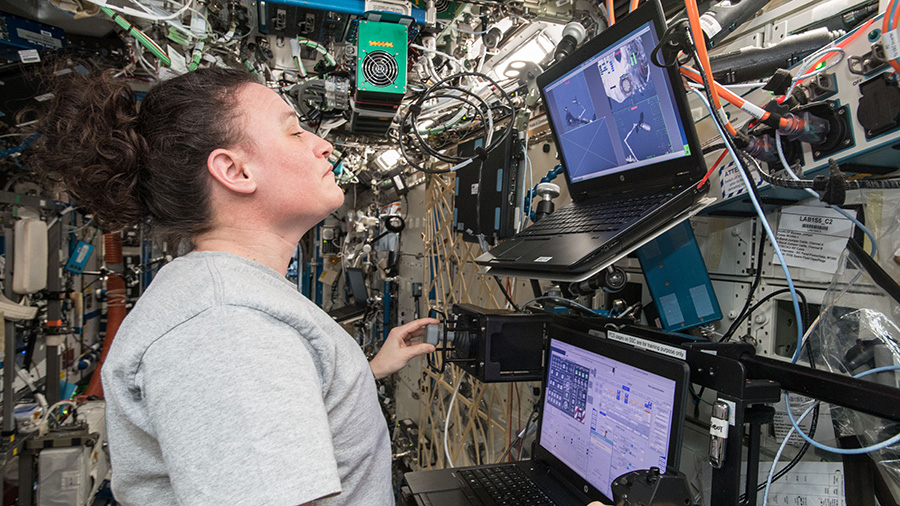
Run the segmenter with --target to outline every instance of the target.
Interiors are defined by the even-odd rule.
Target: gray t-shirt
[[[278,273],[248,259],[222,252],[193,252],[164,266],[119,329],[102,370],[112,470],[112,488],[117,500],[125,505],[252,505],[293,506],[323,497],[316,505],[392,505],[391,458],[387,426],[380,409],[372,373],[358,343]]]

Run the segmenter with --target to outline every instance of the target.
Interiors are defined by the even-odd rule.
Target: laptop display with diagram
[[[524,480],[514,488],[524,491],[529,504],[584,505],[592,499],[612,503],[611,483],[617,477],[630,471],[653,467],[677,469],[681,446],[681,437],[688,381],[688,366],[683,362],[553,324],[548,327],[548,340],[544,360],[545,371],[537,435],[532,460],[505,464],[407,473],[406,478],[413,504],[436,506],[491,505],[519,500],[505,495],[504,484],[514,480]]]
[[[707,193],[708,185],[697,188],[705,172],[705,165],[678,68],[660,68],[651,63],[651,55],[666,25],[658,0],[650,0],[536,78],[573,202],[475,259],[479,265],[513,270],[574,272],[585,271],[627,250],[693,206]]]

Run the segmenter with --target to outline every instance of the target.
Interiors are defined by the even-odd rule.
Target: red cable
[[[725,149],[713,165],[707,172],[697,186],[698,189],[702,187],[724,158],[729,150]]]
[[[123,278],[115,274],[110,274],[107,278],[106,284],[107,294],[107,318],[106,333],[98,362],[84,394],[87,397],[94,396],[102,399],[104,395],[101,380],[101,370],[112,343],[118,330],[126,315],[126,285]],[[105,252],[105,265],[123,264],[122,241],[122,236],[120,232],[104,234]]]

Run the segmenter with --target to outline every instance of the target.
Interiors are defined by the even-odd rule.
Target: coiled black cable
[[[485,130],[487,127],[486,112],[490,107],[488,103],[476,94],[468,90],[455,86],[440,86],[432,91],[450,90],[457,91],[471,96],[480,102],[483,109],[481,109],[474,103],[459,96],[455,96],[449,95],[444,97],[462,101],[473,107],[478,115],[481,116]],[[444,161],[453,162],[460,162],[468,160],[468,157],[461,157],[448,155],[441,153],[428,145],[421,135],[417,128],[412,128],[412,131],[417,140],[426,152]],[[415,118],[412,125],[415,126]],[[499,144],[499,141],[492,144]],[[501,140],[505,140],[505,135]]]
[[[443,154],[428,145],[415,127],[415,118],[412,125],[412,132],[426,153],[440,160],[450,163],[457,163],[471,159],[466,157],[460,157]],[[400,145],[401,149],[401,153],[410,165],[417,169],[427,173],[438,173],[449,172],[449,169],[433,170],[421,168],[409,159],[405,150],[405,146],[401,139]],[[475,113],[481,117],[483,124],[487,124],[485,113],[472,101],[462,97],[451,97],[468,105],[475,109]],[[406,117],[400,125],[405,125]],[[475,97],[479,99],[483,101],[480,97]],[[407,115],[411,114],[407,111]]]
[[[411,129],[414,137],[423,151],[436,158],[451,163],[457,162],[464,163],[465,161],[483,157],[506,141],[513,131],[514,123],[512,116],[515,110],[512,100],[503,88],[495,81],[486,75],[476,72],[461,72],[447,77],[437,82],[422,94],[416,102],[410,105],[400,122],[401,131]],[[436,93],[445,90],[451,90],[475,97],[485,109],[483,110],[462,96],[446,95],[441,96],[464,102],[473,107],[482,118],[482,123],[487,138],[487,122],[484,117],[490,106],[486,101],[472,92],[459,87],[446,84],[447,82],[465,76],[473,76],[487,80],[501,96],[510,113],[510,121],[500,136],[492,139],[490,143],[471,157],[460,157],[443,154],[428,145],[419,133],[416,124],[423,105],[428,100],[433,99]],[[425,173],[446,173],[456,169],[426,169],[410,158],[401,135],[400,149],[402,155],[410,166]]]

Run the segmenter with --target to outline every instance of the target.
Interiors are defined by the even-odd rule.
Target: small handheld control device
[[[662,475],[658,467],[651,467],[650,469],[633,471],[625,474],[616,479],[611,486],[615,506],[692,506],[687,480],[685,475],[677,471],[668,471]]]

